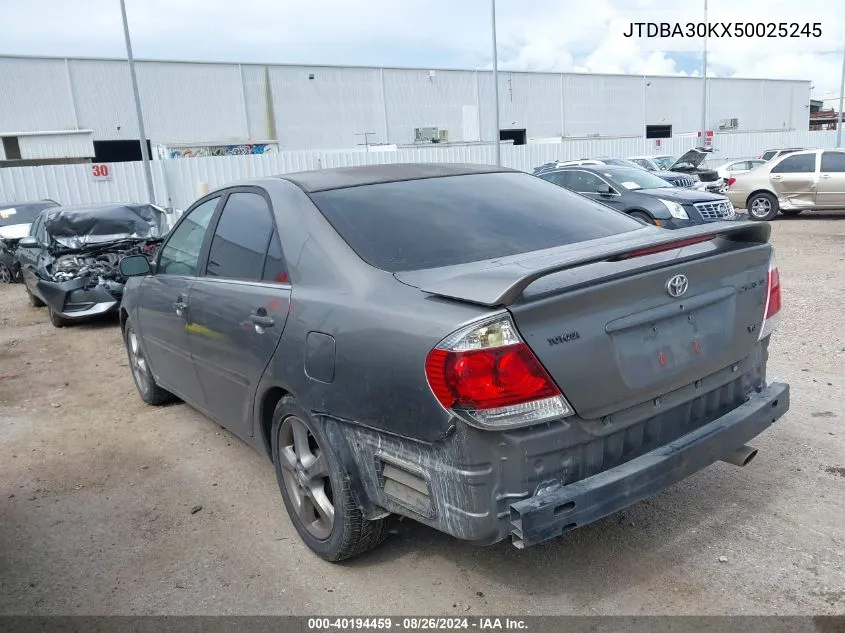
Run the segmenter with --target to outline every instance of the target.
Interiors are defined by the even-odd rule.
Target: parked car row
[[[540,171],[538,177],[570,190],[622,212],[649,224],[671,229],[680,228],[712,222],[735,220],[737,215],[731,202],[724,196],[703,191],[694,188],[674,186],[654,173],[635,166],[596,165],[583,163]]]
[[[42,211],[18,249],[30,250],[22,267],[30,294],[46,302],[61,294],[65,303],[51,308],[60,318],[70,318],[69,302],[86,311],[117,263],[122,287],[103,289],[115,298],[133,379],[142,401],[154,406],[181,399],[225,427],[271,460],[291,522],[311,551],[333,562],[373,549],[385,538],[390,515],[406,517],[472,543],[489,544],[508,539],[520,550],[559,536],[654,495],[719,459],[743,467],[757,452],[747,444],[789,409],[789,385],[765,381],[768,346],[782,308],[779,278],[766,225],[729,221],[697,226],[715,195],[674,186],[638,167],[605,165],[577,165],[532,175],[500,167],[440,164],[389,164],[303,172],[227,185],[197,200],[163,238],[152,208],[135,205]],[[613,210],[628,199],[672,232]],[[582,195],[551,183],[560,178]]]

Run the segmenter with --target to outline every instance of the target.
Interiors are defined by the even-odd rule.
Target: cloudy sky
[[[489,0],[126,0],[135,56],[143,58],[292,63],[430,67],[488,68],[492,66]],[[701,74],[700,41],[623,38],[630,21],[704,21],[703,0],[497,0],[499,65],[503,69],[639,74]],[[812,80],[816,97],[838,95],[845,37],[845,12],[839,10],[841,0],[709,0],[709,22],[751,22],[798,23],[817,21],[822,36],[792,39],[746,38],[709,38],[709,75]],[[4,26],[0,54],[75,56],[125,56],[119,0],[5,0],[0,3],[0,24]]]

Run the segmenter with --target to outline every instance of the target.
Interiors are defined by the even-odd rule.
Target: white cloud
[[[211,59],[235,61],[478,67],[490,66],[490,0],[308,0],[126,0],[136,56],[175,59]],[[666,41],[666,50],[654,50],[656,45],[623,38],[617,20],[631,15],[631,10],[656,9],[668,21],[703,18],[703,0],[497,0],[499,59],[502,69],[637,74],[699,74],[695,55],[679,56],[667,51],[677,45]],[[814,51],[797,52],[789,42],[741,38],[708,40],[711,74],[726,76],[808,79],[815,83],[815,94],[838,93],[842,54],[822,52],[845,48],[845,13],[831,10],[832,0],[709,0],[710,21],[821,22],[823,37],[811,41]],[[30,0],[0,5],[0,23],[5,26],[0,52],[10,54],[120,56],[124,53],[119,9],[116,0]]]

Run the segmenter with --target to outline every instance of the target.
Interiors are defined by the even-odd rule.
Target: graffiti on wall
[[[275,152],[277,148],[276,144],[266,143],[258,144],[245,144],[168,148],[167,153],[168,158],[212,157],[227,156],[250,155],[261,155]]]

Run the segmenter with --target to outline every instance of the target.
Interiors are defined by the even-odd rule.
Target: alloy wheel
[[[771,204],[769,200],[763,197],[759,197],[753,202],[749,211],[754,217],[763,218],[767,216],[771,210]]]
[[[130,330],[127,334],[130,363],[135,380],[138,387],[145,395],[150,389],[147,364],[139,344],[138,338],[134,330]]]
[[[319,445],[316,438],[307,425],[297,416],[290,416],[283,421],[279,434],[279,455],[285,489],[289,498],[295,514],[309,533],[318,540],[326,540],[331,536],[335,513],[329,469],[328,457]]]

